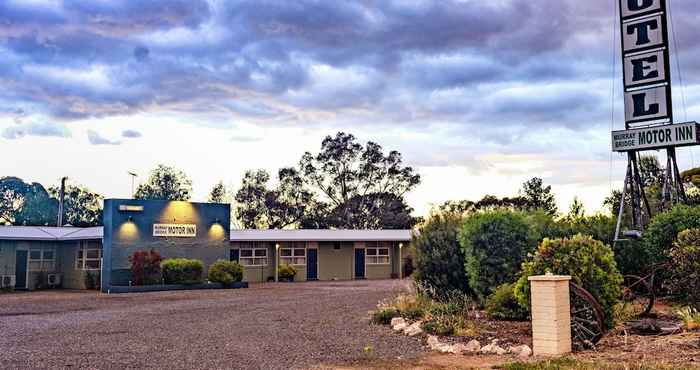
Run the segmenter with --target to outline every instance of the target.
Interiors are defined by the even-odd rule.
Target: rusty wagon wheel
[[[570,300],[571,324],[572,346],[576,349],[581,349],[592,348],[603,336],[605,332],[605,315],[600,305],[594,297],[586,290],[573,283],[570,283]]]
[[[643,278],[635,275],[625,275],[624,277],[622,301],[623,301],[623,312],[637,318],[647,316],[651,311],[653,307],[655,299],[655,295],[652,285]]]

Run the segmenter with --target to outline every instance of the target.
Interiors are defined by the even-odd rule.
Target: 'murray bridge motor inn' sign
[[[620,0],[623,69],[624,81],[625,123],[626,131],[616,131],[612,133],[613,151],[629,151],[641,149],[654,149],[698,144],[698,128],[696,124],[688,124],[674,125],[671,98],[671,86],[669,62],[668,31],[665,0]]]

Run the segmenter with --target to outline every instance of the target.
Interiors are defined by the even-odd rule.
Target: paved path
[[[407,282],[391,281],[364,281],[360,282],[319,282],[284,284],[262,284],[239,290],[212,290],[108,295],[91,292],[50,291],[26,293],[0,294],[0,368],[148,368],[152,369],[239,368],[249,369],[306,368],[322,364],[351,364],[364,362],[369,358],[389,360],[399,358],[414,358],[424,353],[418,340],[394,334],[388,328],[368,324],[368,312],[381,300],[404,288]]]

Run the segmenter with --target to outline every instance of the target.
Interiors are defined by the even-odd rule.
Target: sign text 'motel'
[[[646,123],[666,121],[670,122],[672,118],[668,44],[665,0],[620,0],[623,64],[623,68],[625,92],[625,119],[627,128],[634,124],[641,125]]]

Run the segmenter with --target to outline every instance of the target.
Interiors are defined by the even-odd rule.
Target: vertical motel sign
[[[673,119],[671,99],[671,87],[666,9],[666,0],[620,0],[622,54],[623,62],[625,114],[626,129],[658,123],[672,123]]]

